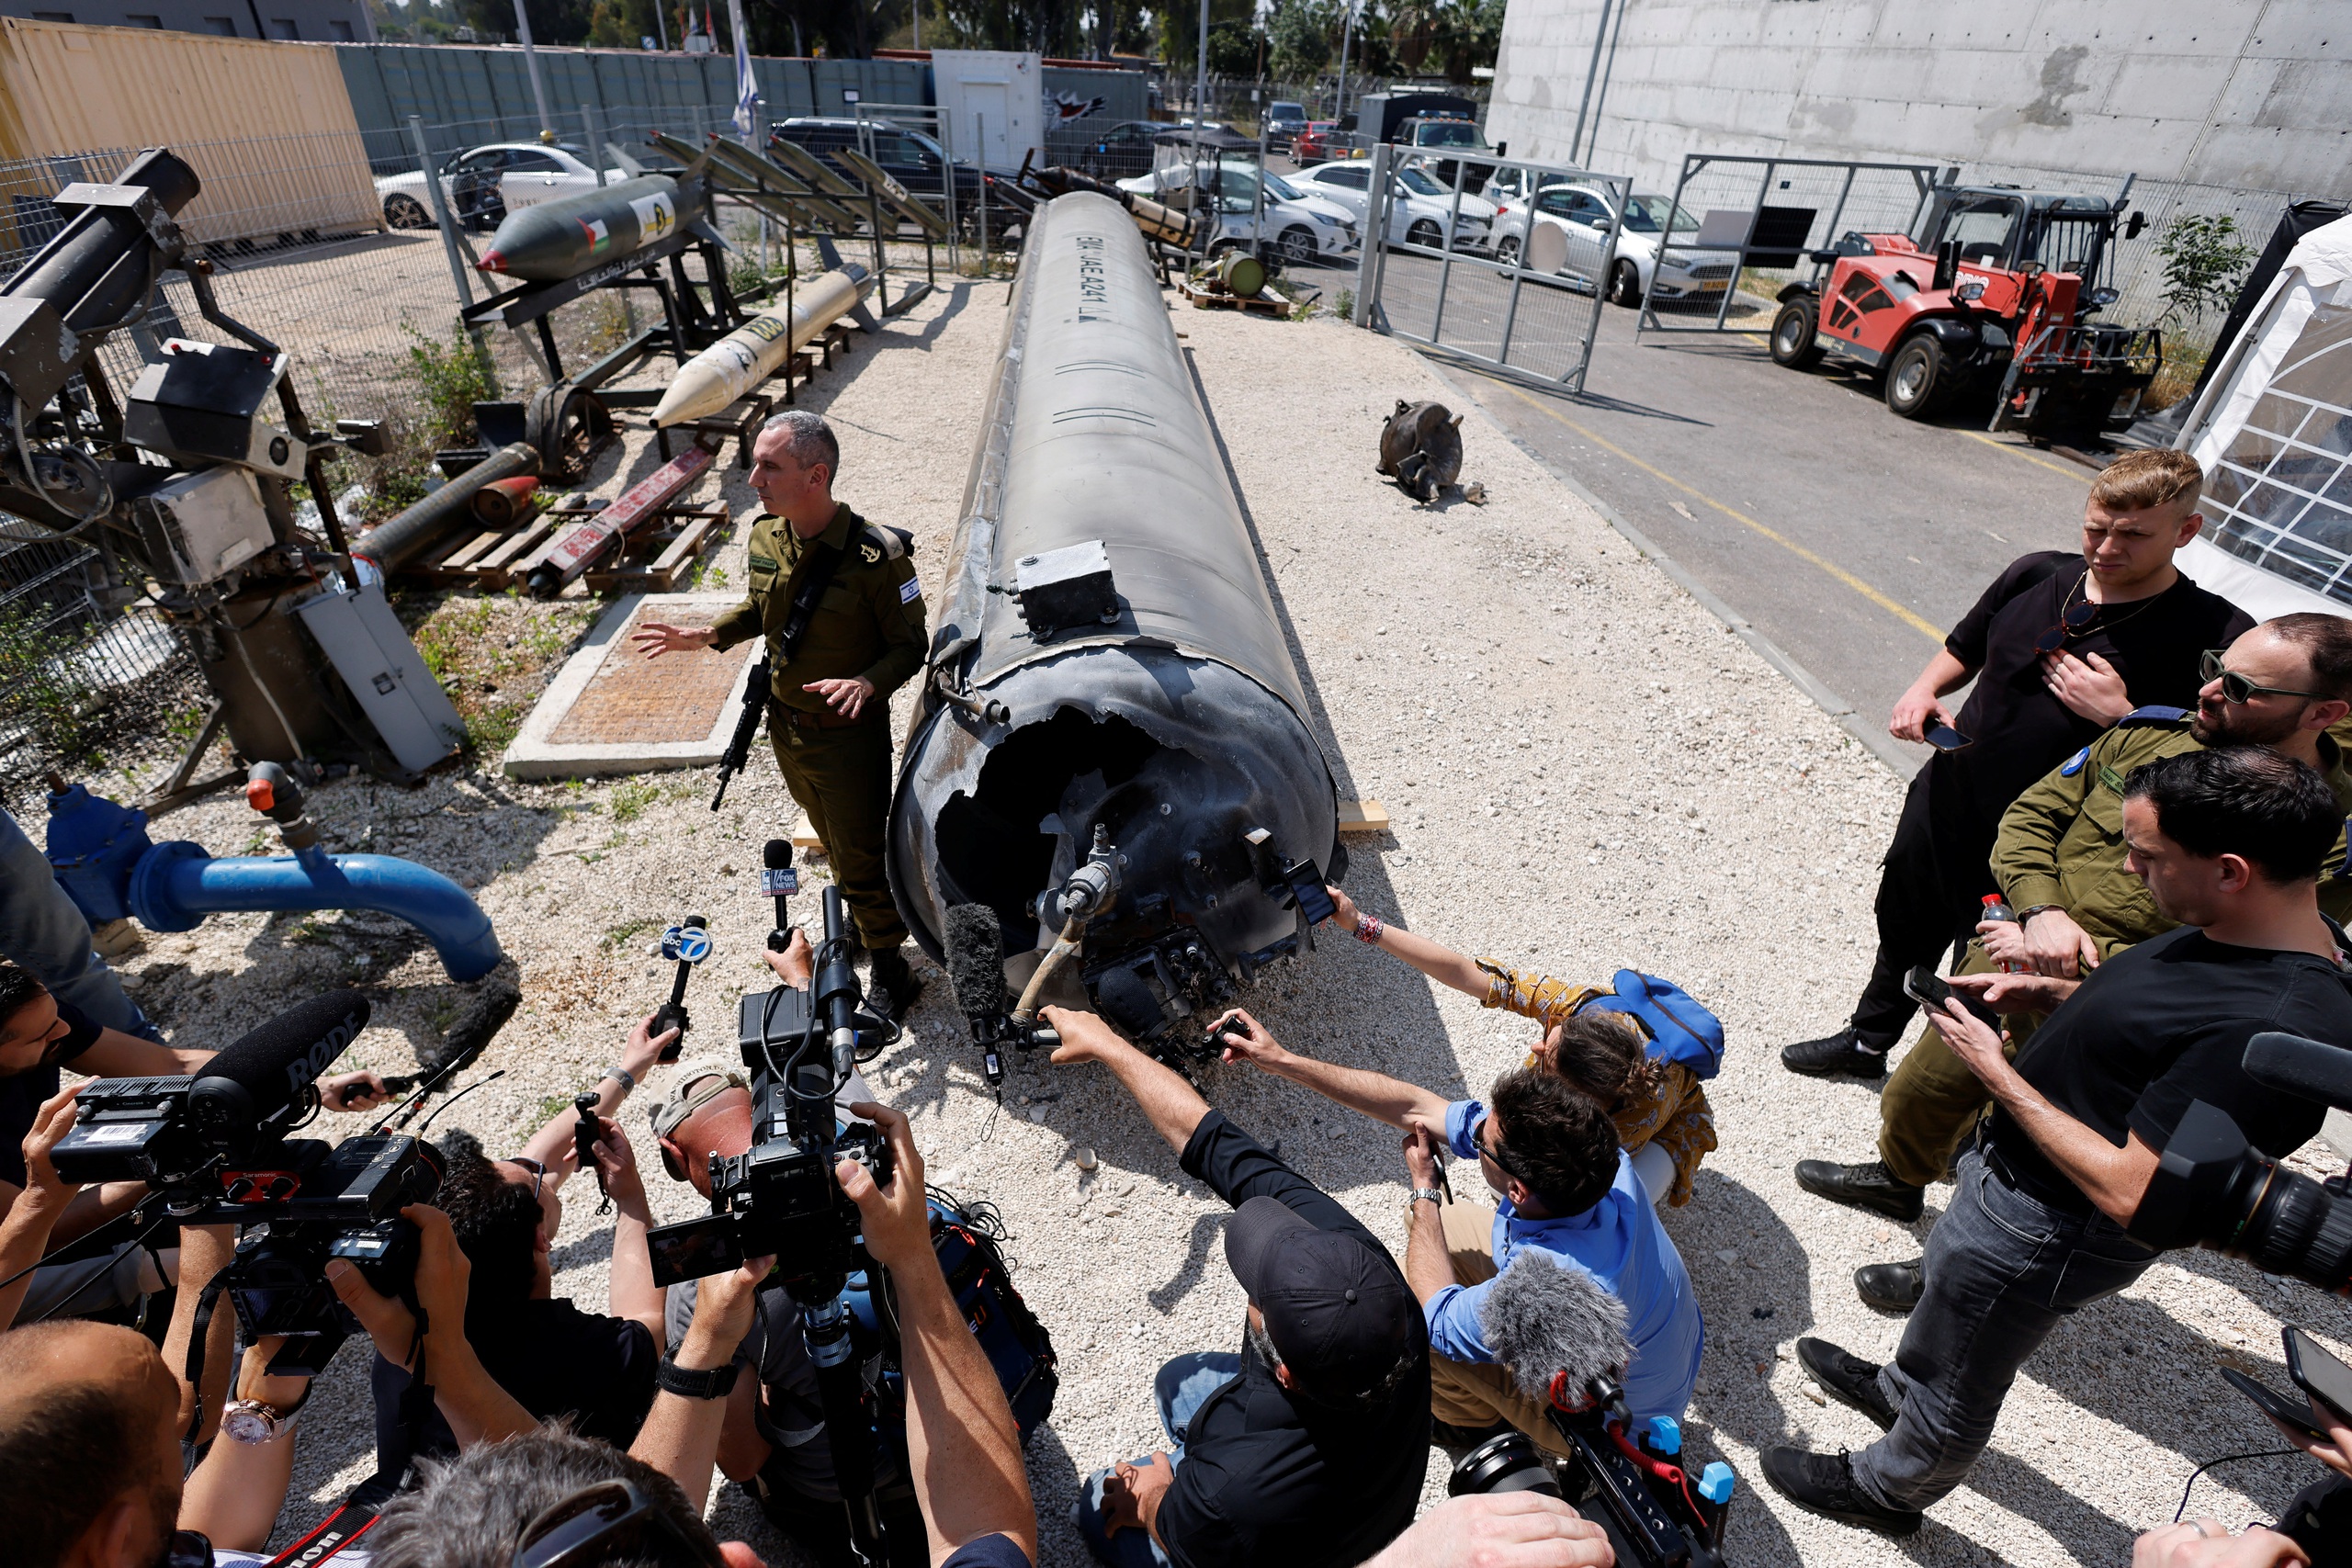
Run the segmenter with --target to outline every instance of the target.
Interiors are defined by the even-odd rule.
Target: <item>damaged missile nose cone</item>
[[[477,270],[488,273],[503,274],[508,270],[506,259],[499,251],[493,249],[486,253],[477,264]]]

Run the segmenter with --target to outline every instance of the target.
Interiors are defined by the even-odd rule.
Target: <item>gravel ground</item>
[[[1875,1434],[1860,1416],[1809,1399],[1788,1346],[1818,1332],[1868,1357],[1891,1354],[1902,1325],[1857,1303],[1850,1269],[1916,1252],[1917,1234],[1800,1194],[1789,1173],[1799,1156],[1866,1157],[1875,1131],[1870,1090],[1790,1077],[1772,1053],[1839,1020],[1869,963],[1873,861],[1894,823],[1900,788],[1879,763],[1474,411],[1464,424],[1467,468],[1490,502],[1419,507],[1372,473],[1377,422],[1396,398],[1445,397],[1443,384],[1403,345],[1324,319],[1291,323],[1185,308],[1176,314],[1259,536],[1344,792],[1387,804],[1394,835],[1353,840],[1348,886],[1363,907],[1454,945],[1589,980],[1629,964],[1677,978],[1721,1014],[1732,1044],[1713,1097],[1722,1139],[1688,1208],[1667,1216],[1702,1300],[1711,1344],[1688,1426],[1696,1458],[1726,1457],[1741,1477],[1729,1538],[1739,1562],[2124,1562],[2132,1533],[2169,1517],[2195,1461],[2272,1440],[2211,1368],[2233,1360],[2285,1385],[2275,1348],[2282,1311],[2342,1344],[2352,1333],[2342,1304],[2203,1254],[2157,1267],[2132,1292],[2076,1318],[2027,1369],[1978,1474],[1904,1545],[1803,1516],[1761,1487],[1755,1451],[1776,1440],[1860,1447]],[[345,780],[315,797],[330,846],[407,854],[472,886],[511,954],[525,1002],[484,1063],[505,1073],[443,1118],[510,1147],[596,1075],[666,983],[647,946],[688,908],[709,914],[718,948],[689,998],[708,1030],[752,984],[769,914],[750,872],[792,813],[763,753],[714,818],[703,773],[548,786],[466,773],[407,791]],[[1054,1334],[1065,1376],[1053,1419],[1030,1450],[1047,1563],[1086,1560],[1066,1516],[1080,1474],[1157,1442],[1148,1372],[1170,1355],[1238,1344],[1243,1303],[1220,1252],[1222,1205],[1191,1181],[1104,1074],[1019,1059],[994,1112],[942,976],[933,969],[907,1039],[868,1071],[877,1090],[910,1113],[937,1181],[1002,1207],[1021,1288]],[[454,1011],[459,994],[407,929],[373,916],[220,917],[185,935],[156,935],[123,967],[136,995],[187,1044],[216,1044],[325,983],[359,983],[378,1000],[375,1021],[345,1064],[402,1068]],[[924,582],[934,591],[956,518],[1006,294],[991,284],[934,296],[802,396],[833,419],[844,445],[842,495],[871,517],[914,528]],[[1350,942],[1270,974],[1250,1003],[1288,1043],[1459,1093],[1476,1091],[1523,1053],[1532,1032]],[[1208,1068],[1204,1090],[1402,1249],[1402,1168],[1392,1134],[1245,1068]],[[370,1468],[363,1354],[340,1357],[307,1416],[288,1529],[306,1523]],[[2233,1467],[2199,1487],[2199,1506],[2237,1522],[2274,1512],[2311,1467],[2276,1460]],[[601,1307],[610,1235],[576,1195],[555,1251],[558,1292]],[[161,831],[231,853],[266,847],[243,803],[227,795],[168,818]],[[793,1557],[734,1487],[715,1502],[715,1523],[778,1562]],[[688,1217],[692,1192],[662,1180],[639,1102],[626,1112],[662,1219]],[[725,469],[740,534],[718,561],[737,581],[752,497]],[[606,486],[651,464],[640,436],[607,465]],[[1433,1452],[1426,1495],[1442,1496],[1444,1460]],[[1098,1150],[1102,1168],[1081,1177],[1077,1146]]]

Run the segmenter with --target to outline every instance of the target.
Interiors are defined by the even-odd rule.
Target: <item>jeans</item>
[[[1924,1293],[1905,1326],[1895,1359],[1879,1371],[1880,1388],[1900,1412],[1893,1429],[1852,1459],[1852,1472],[1860,1490],[1889,1507],[1923,1510],[1962,1484],[1988,1442],[2002,1404],[2019,1369],[2064,1316],[2129,1287],[2159,1255],[2100,1213],[2078,1214],[2050,1207],[2008,1184],[1973,1149],[1961,1157],[1954,1200],[1928,1238]]]
[[[1241,1361],[1236,1353],[1197,1352],[1171,1359],[1161,1368],[1156,1379],[1156,1397],[1172,1453],[1159,1462],[1182,1463],[1190,1422],[1208,1397],[1238,1375]],[[1111,1535],[1106,1529],[1103,1488],[1114,1471],[1107,1467],[1090,1475],[1072,1508],[1072,1518],[1097,1561],[1112,1568],[1170,1568],[1170,1560],[1148,1530],[1130,1528]]]
[[[160,1042],[160,1032],[125,994],[118,978],[94,950],[86,919],[56,882],[45,855],[6,810],[0,808],[0,956],[31,972],[54,997],[82,1010],[99,1025]]]

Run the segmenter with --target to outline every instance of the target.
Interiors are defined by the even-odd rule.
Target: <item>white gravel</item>
[[[1818,1332],[1871,1358],[1891,1354],[1902,1325],[1858,1303],[1851,1269],[1917,1253],[1919,1233],[1802,1195],[1789,1172],[1799,1156],[1868,1157],[1876,1128],[1871,1091],[1788,1076],[1773,1053],[1839,1021],[1867,971],[1875,861],[1894,824],[1901,785],[1883,766],[1473,410],[1464,424],[1467,468],[1491,503],[1421,508],[1373,474],[1377,423],[1396,398],[1451,397],[1440,378],[1402,344],[1326,320],[1289,323],[1187,308],[1177,311],[1287,615],[1343,791],[1385,803],[1395,835],[1352,840],[1349,888],[1365,908],[1456,946],[1594,981],[1628,964],[1677,978],[1724,1018],[1731,1047],[1713,1097],[1722,1138],[1689,1208],[1668,1215],[1707,1312],[1709,1350],[1688,1426],[1695,1459],[1728,1458],[1741,1478],[1729,1541],[1739,1563],[2124,1562],[2132,1533],[2168,1518],[2194,1461],[2271,1443],[2269,1429],[2212,1371],[2231,1359],[2279,1383],[2278,1314],[2352,1339],[2343,1304],[2204,1254],[2157,1266],[2132,1292],[2078,1317],[2027,1368],[1978,1474],[1904,1545],[1804,1516],[1762,1487],[1755,1452],[1776,1440],[1860,1448],[1876,1434],[1859,1414],[1809,1400],[1788,1346]],[[709,914],[718,950],[689,997],[708,1046],[755,973],[769,911],[755,891],[760,841],[788,826],[790,805],[763,751],[714,818],[707,773],[567,786],[445,775],[414,791],[345,781],[316,796],[330,846],[407,854],[472,886],[514,962],[525,1002],[484,1063],[506,1073],[442,1119],[510,1147],[614,1059],[619,1037],[667,984],[647,946],[688,908]],[[1050,1564],[1087,1560],[1067,1514],[1080,1475],[1158,1441],[1148,1374],[1167,1356],[1238,1343],[1242,1299],[1221,1259],[1221,1204],[1193,1182],[1103,1074],[1015,1061],[1003,1115],[993,1115],[943,976],[934,970],[907,1039],[869,1072],[878,1091],[910,1113],[936,1179],[1002,1208],[1022,1289],[1056,1337],[1065,1382],[1030,1463]],[[991,283],[927,300],[802,397],[841,432],[843,496],[871,518],[913,528],[923,581],[934,592],[956,518],[1007,290]],[[328,982],[364,984],[379,1008],[345,1065],[407,1067],[458,999],[429,950],[379,917],[220,917],[185,935],[157,935],[123,968],[136,996],[187,1044],[216,1044]],[[1476,1091],[1522,1054],[1532,1032],[1343,939],[1270,976],[1249,1002],[1288,1043],[1457,1093]],[[1402,1171],[1392,1134],[1247,1069],[1208,1068],[1207,1094],[1402,1248]],[[346,1349],[306,1416],[288,1529],[307,1523],[372,1466],[363,1352]],[[2199,1506],[2237,1523],[2272,1513],[2313,1468],[2276,1459],[2229,1468],[2199,1487]],[[559,1292],[601,1308],[609,1235],[576,1194],[555,1252]],[[274,847],[232,794],[157,825],[224,854]],[[715,1502],[715,1522],[777,1563],[793,1556],[733,1487]],[[639,1093],[626,1114],[664,1219],[695,1213],[691,1190],[661,1180]],[[726,469],[740,536],[718,558],[738,582],[750,494]],[[1433,1452],[1427,1495],[1443,1495],[1443,1456]],[[638,436],[621,467],[650,465]]]

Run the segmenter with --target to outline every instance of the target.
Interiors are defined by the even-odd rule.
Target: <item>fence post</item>
[[[976,168],[978,174],[978,217],[979,254],[979,276],[984,279],[989,276],[989,239],[988,231],[987,175],[985,161],[986,148],[984,117],[975,112]]]
[[[457,297],[462,308],[469,308],[475,302],[471,283],[457,236],[456,222],[425,137],[420,115],[411,114],[408,118],[410,134],[442,241]],[[494,400],[501,396],[493,361],[484,332],[478,326],[467,327],[488,389]]]
[[[1379,285],[1380,262],[1385,254],[1385,235],[1387,215],[1389,161],[1389,144],[1381,141],[1373,147],[1367,186],[1366,226],[1361,238],[1357,288],[1352,321],[1359,328],[1371,326],[1373,305]]]

